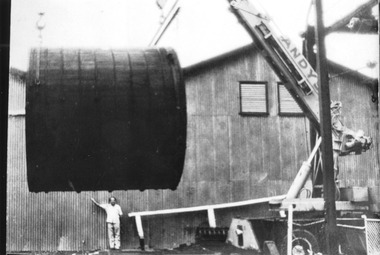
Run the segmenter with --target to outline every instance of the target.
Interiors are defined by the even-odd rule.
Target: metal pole
[[[39,41],[39,45],[37,49],[36,68],[36,78],[35,82],[37,86],[38,85],[40,84],[40,79],[39,81],[40,75],[40,59],[42,44],[42,30],[44,29],[45,25],[45,23],[43,19],[44,17],[44,12],[40,12],[39,15],[39,19],[36,23],[36,26],[39,31],[39,37],[38,35]]]
[[[292,248],[293,230],[293,204],[290,204],[288,208],[288,222],[287,239],[287,255],[291,255],[292,253]]]
[[[362,217],[364,221],[364,231],[365,235],[366,249],[367,254],[369,254],[369,247],[368,232],[368,226],[367,217],[366,215],[362,215]]]
[[[332,136],[331,127],[330,96],[325,47],[325,31],[322,14],[322,0],[315,0],[316,10],[316,34],[317,56],[317,66],[319,93],[320,123],[322,142],[321,148],[323,160],[323,184],[325,205],[326,233],[326,245],[328,255],[338,254],[337,230],[336,223],[335,191],[335,185],[333,163]]]

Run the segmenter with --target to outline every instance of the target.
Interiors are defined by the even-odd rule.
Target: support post
[[[212,228],[216,228],[216,221],[215,217],[214,210],[213,208],[209,208],[208,210],[207,208],[208,218],[209,226]]]
[[[140,215],[136,215],[135,217],[135,221],[137,229],[138,234],[139,236],[140,246],[141,250],[145,250],[144,233],[142,225],[141,217]]]
[[[362,215],[362,217],[364,221],[364,231],[365,235],[366,249],[367,253],[369,253],[369,247],[368,232],[368,226],[367,217],[366,215]]]
[[[293,204],[290,204],[288,207],[288,221],[287,238],[287,255],[292,255],[292,248],[293,230]]]
[[[323,161],[323,182],[325,206],[326,232],[326,237],[327,253],[330,255],[338,254],[337,232],[336,221],[335,192],[335,185],[333,163],[332,136],[331,127],[330,96],[325,47],[325,31],[322,14],[322,0],[315,0],[316,12],[316,34],[317,56],[317,66],[319,93],[320,122],[320,126],[322,141],[322,146],[321,146]]]

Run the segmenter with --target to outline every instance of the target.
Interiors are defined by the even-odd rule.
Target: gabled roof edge
[[[183,72],[185,77],[200,71],[204,68],[214,65],[222,61],[225,61],[231,58],[235,58],[241,55],[246,54],[252,49],[256,49],[258,50],[254,43],[252,43],[236,49],[220,55],[183,68]],[[369,82],[378,80],[377,78],[373,78],[354,70],[339,64],[331,60],[327,60],[329,69],[335,73],[339,75],[348,75],[354,78],[367,81]]]
[[[225,61],[231,58],[235,58],[239,56],[247,53],[251,50],[253,49],[257,49],[254,43],[249,44],[241,47],[214,57],[207,59],[192,65],[183,68],[183,72],[185,76],[185,77],[203,69],[204,68],[220,62]]]

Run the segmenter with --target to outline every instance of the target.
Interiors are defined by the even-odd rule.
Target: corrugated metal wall
[[[380,198],[377,192],[380,187],[380,177],[379,162],[380,158],[379,145],[379,115],[377,103],[371,101],[372,90],[369,86],[364,84],[369,81],[363,77],[361,78],[353,76],[346,72],[339,76],[335,76],[331,81],[333,85],[331,91],[331,98],[342,102],[342,114],[345,125],[349,128],[356,131],[360,129],[373,138],[374,143],[372,149],[360,155],[352,155],[344,157],[340,157],[339,163],[340,169],[340,175],[341,185],[345,187],[356,186],[368,186],[370,191],[371,206],[375,210],[380,211]]]
[[[90,247],[93,249],[106,247],[105,240],[105,224],[102,218],[100,210],[87,201],[92,196],[105,201],[109,194],[105,192],[89,193],[88,192],[79,194],[70,192],[64,193],[53,192],[49,193],[32,193],[28,192],[26,168],[25,129],[25,82],[17,78],[11,76],[9,90],[9,113],[8,142],[7,200],[7,251],[40,251],[63,250],[79,250]]]
[[[301,164],[307,157],[309,149],[308,136],[309,129],[308,122],[304,117],[284,117],[278,115],[277,79],[262,57],[251,50],[220,60],[188,74],[186,82],[188,115],[188,134],[185,167],[178,190],[118,191],[112,193],[118,198],[125,215],[129,212],[184,207],[235,201],[283,194],[287,191]],[[9,115],[7,211],[7,251],[29,251],[88,250],[103,249],[107,247],[107,242],[104,212],[89,201],[91,196],[101,202],[106,202],[111,193],[106,192],[83,192],[79,194],[71,192],[29,193],[27,188],[25,142],[25,117],[21,115]],[[194,236],[196,227],[207,222],[207,212],[198,212],[175,215],[142,217],[147,244],[154,248],[172,247],[184,243],[194,242]],[[346,117],[346,124],[355,129],[362,128],[379,142],[377,111],[370,101],[370,90],[350,78],[342,77],[332,81],[333,96],[343,102],[343,113]],[[378,144],[374,149],[360,156],[349,156],[341,160],[341,174],[343,178],[343,185],[373,185],[378,193],[379,180],[378,163]],[[269,116],[261,117],[239,116],[239,81],[268,81],[269,109]],[[215,210],[216,220],[218,226],[229,226],[232,216],[251,217],[268,214],[265,207],[255,206]],[[122,249],[139,247],[139,243],[133,219],[122,216]],[[10,80],[10,111],[22,111],[25,106],[25,83]],[[352,112],[355,117],[347,116]]]

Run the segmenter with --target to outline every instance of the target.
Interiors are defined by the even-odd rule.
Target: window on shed
[[[240,115],[268,115],[267,90],[267,82],[240,82]]]
[[[301,116],[304,114],[302,110],[287,89],[284,84],[279,83],[278,86],[278,92],[279,110],[279,114],[285,116]]]

